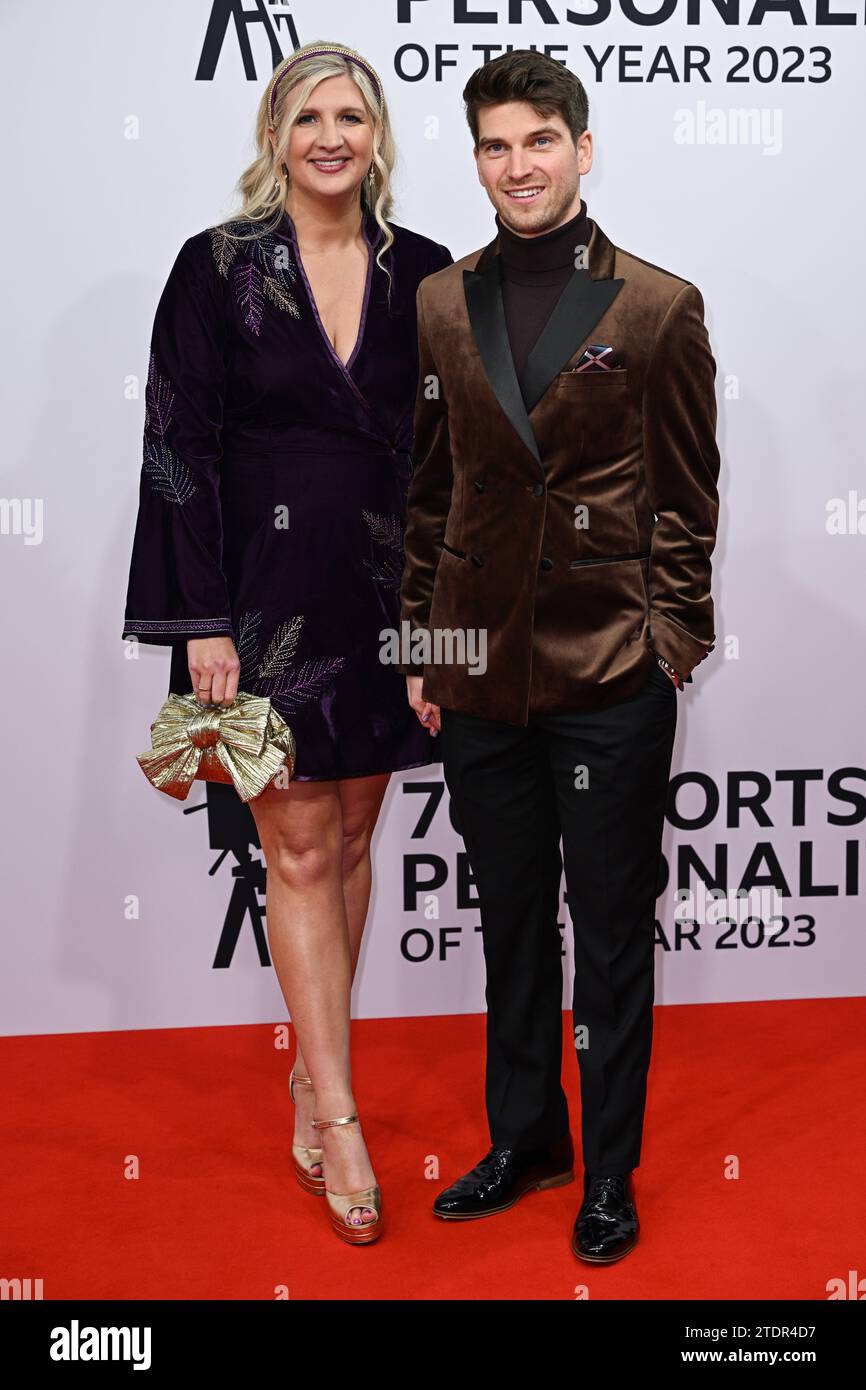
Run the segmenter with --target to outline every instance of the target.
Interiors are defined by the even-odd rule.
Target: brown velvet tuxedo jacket
[[[685,678],[715,645],[710,563],[718,520],[715,372],[700,292],[693,284],[613,245],[592,219],[585,269],[576,269],[528,359],[522,383],[518,383],[506,331],[497,240],[421,281],[417,296],[420,365],[401,595],[402,633],[445,634],[421,665],[417,643],[397,669],[406,674],[423,672],[423,698],[438,705],[517,725],[527,725],[529,715],[600,709],[639,691],[659,653]],[[607,371],[571,372],[590,343],[610,346],[620,365]],[[486,671],[481,675],[450,634],[486,630]]]

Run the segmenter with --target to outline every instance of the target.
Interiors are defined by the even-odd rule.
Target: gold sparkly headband
[[[271,119],[274,115],[274,104],[276,91],[286,72],[298,62],[310,57],[319,56],[336,55],[344,57],[362,69],[373,84],[378,101],[383,102],[381,84],[374,70],[362,59],[350,49],[340,46],[322,46],[299,53],[288,62],[274,82],[271,90],[269,106]]]

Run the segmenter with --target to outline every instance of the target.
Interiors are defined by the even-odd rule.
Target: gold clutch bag
[[[292,732],[268,698],[239,692],[230,706],[200,704],[194,692],[184,695],[170,693],[151,726],[152,749],[136,757],[151,785],[177,799],[186,800],[194,779],[232,784],[241,800],[246,803],[260,794],[285,763],[292,778],[297,750]]]

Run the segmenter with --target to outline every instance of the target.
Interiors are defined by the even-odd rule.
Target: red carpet
[[[291,1175],[287,1053],[273,1050],[273,1029],[265,1026],[0,1038],[3,1065],[2,1230],[0,1278],[42,1278],[44,1298],[274,1299],[283,1285],[292,1299],[572,1299],[584,1288],[592,1299],[827,1299],[827,1281],[866,1271],[864,1065],[864,999],[657,1008],[644,1149],[635,1184],[642,1232],[639,1248],[615,1266],[597,1269],[574,1260],[568,1242],[580,1195],[579,1184],[527,1197],[512,1211],[473,1223],[440,1223],[428,1211],[435,1192],[476,1162],[488,1148],[482,1096],[484,1020],[482,1016],[362,1021],[354,1024],[355,1089],[389,1224],[378,1245],[347,1248],[329,1231],[323,1200],[303,1194]],[[578,1074],[565,1014],[565,1068],[576,1147],[580,1154]],[[732,1155],[739,1163],[739,1179],[725,1179]],[[140,1176],[125,1178],[125,1166],[138,1160]],[[440,1177],[424,1176],[438,1157]]]

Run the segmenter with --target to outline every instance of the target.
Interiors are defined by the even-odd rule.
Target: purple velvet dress
[[[239,690],[268,696],[290,726],[297,742],[296,778],[310,780],[362,776],[429,764],[437,758],[435,743],[407,704],[405,677],[379,659],[382,629],[399,629],[399,592],[418,365],[415,297],[420,280],[453,261],[446,247],[393,223],[394,242],[383,257],[392,285],[375,259],[383,234],[370,213],[363,220],[370,256],[358,340],[345,365],[333,348],[319,318],[288,213],[272,233],[248,242],[232,242],[218,226],[189,237],[178,253],[156,310],[149,363],[138,515],[133,543],[123,636],[172,647],[169,690],[185,694],[192,689],[186,658],[187,638],[223,634],[233,637],[241,663]]]

